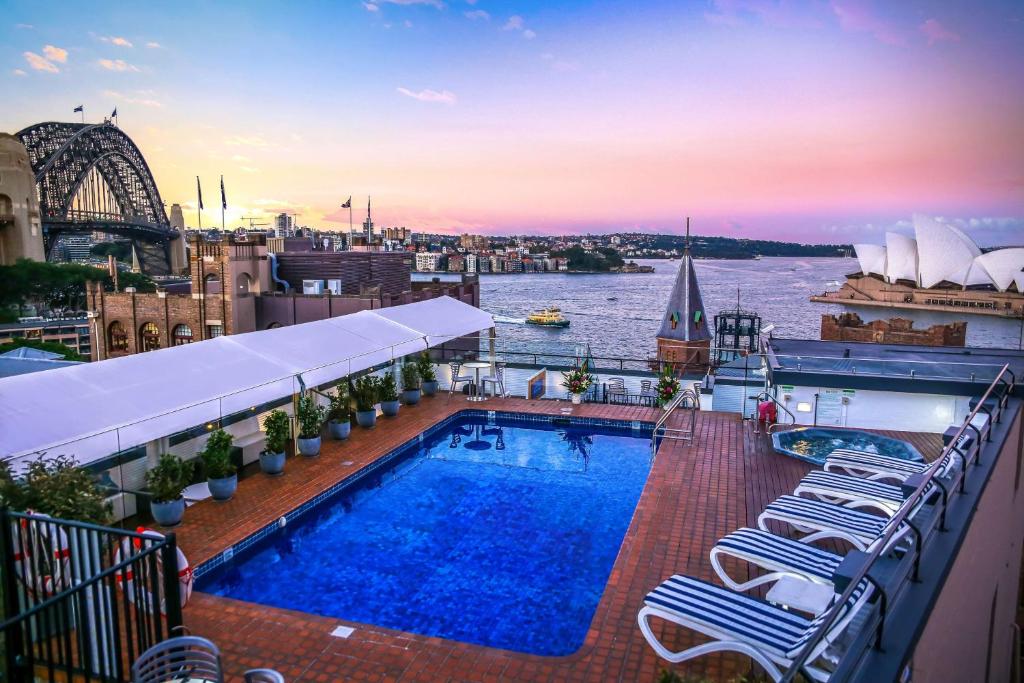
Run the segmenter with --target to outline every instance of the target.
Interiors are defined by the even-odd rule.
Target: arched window
[[[158,349],[160,348],[160,331],[156,324],[152,322],[147,322],[140,329],[140,339],[139,348],[141,352],[145,352]]]
[[[186,324],[179,324],[172,329],[172,341],[174,346],[182,345],[192,343],[194,340],[193,330]]]
[[[122,324],[118,321],[113,321],[108,328],[108,350],[112,353],[123,353],[128,351],[128,336]]]

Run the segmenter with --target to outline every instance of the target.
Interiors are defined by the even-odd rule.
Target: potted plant
[[[562,386],[570,393],[573,405],[578,405],[582,403],[582,396],[588,391],[595,378],[588,371],[586,363],[581,366],[568,372],[563,372]]]
[[[432,396],[437,392],[438,384],[434,366],[430,358],[429,352],[424,351],[417,359],[416,364],[420,376],[422,393],[427,396]]]
[[[388,372],[379,380],[378,389],[378,397],[383,415],[390,417],[397,416],[400,406],[397,385],[393,372]]]
[[[191,466],[172,454],[166,453],[161,455],[157,464],[145,474],[146,487],[151,494],[150,506],[153,519],[162,527],[174,527],[180,523],[185,509],[185,503],[182,493],[191,478]]]
[[[318,404],[315,394],[307,393],[299,397],[297,412],[297,418],[299,427],[298,442],[298,450],[302,455],[311,457],[319,455],[321,444],[321,428],[326,416],[326,408]]]
[[[345,385],[339,385],[335,394],[331,396],[327,413],[328,425],[331,436],[336,439],[341,440],[349,437],[351,429],[351,417],[350,400]]]
[[[656,388],[657,396],[656,402],[660,408],[668,404],[680,389],[680,383],[678,379],[673,376],[669,365],[666,365],[660,377]]]
[[[221,428],[211,433],[200,455],[212,497],[218,501],[227,501],[232,497],[237,488],[237,480],[236,467],[231,461],[231,453],[233,437]]]
[[[283,473],[286,459],[286,448],[290,435],[290,416],[282,410],[273,410],[267,417],[264,423],[265,439],[265,448],[259,455],[261,471],[269,475],[279,475]]]
[[[407,362],[401,366],[401,373],[403,390],[402,399],[407,405],[415,405],[421,399],[420,374],[417,365],[411,362]]]
[[[352,393],[356,406],[356,421],[363,428],[373,428],[376,420],[376,412],[375,405],[378,400],[378,382],[376,376],[367,375],[356,379]]]

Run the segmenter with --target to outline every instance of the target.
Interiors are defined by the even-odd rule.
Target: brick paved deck
[[[185,610],[185,622],[193,633],[213,639],[221,649],[228,672],[236,677],[246,668],[266,666],[278,669],[291,681],[653,681],[664,664],[646,644],[636,624],[636,613],[647,591],[674,572],[712,579],[707,553],[718,538],[743,525],[753,525],[761,509],[776,496],[790,492],[811,466],[773,451],[765,434],[756,434],[734,414],[699,413],[694,442],[667,441],[662,444],[582,649],[567,657],[539,657],[407,633],[196,593]],[[355,428],[348,442],[325,441],[322,455],[314,459],[289,458],[284,477],[253,476],[243,480],[235,497],[227,503],[206,501],[189,508],[176,535],[194,565],[218,553],[448,415],[468,407],[556,414],[568,404],[503,398],[480,405],[438,396],[403,409],[399,418],[382,419],[372,432]],[[750,659],[728,655],[713,655],[675,667],[682,673],[724,680],[751,672]],[[586,404],[574,409],[574,415],[654,421],[657,412],[648,408]],[[937,455],[942,444],[938,436],[883,431],[887,435],[909,440],[930,460]],[[691,633],[666,625],[661,635],[667,646],[677,650],[695,643]],[[329,635],[337,625],[354,626],[355,632],[346,640]]]

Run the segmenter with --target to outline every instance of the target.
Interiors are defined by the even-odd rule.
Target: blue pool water
[[[842,448],[858,450],[920,462],[924,459],[913,446],[906,442],[863,431],[848,429],[835,429],[816,427],[808,427],[773,433],[772,437],[774,446],[777,451],[809,461],[822,466],[828,454],[834,450]]]
[[[200,577],[198,589],[232,598],[411,632],[541,655],[567,655],[581,647],[650,469],[650,432],[585,425],[558,426],[548,423],[470,417],[456,419],[357,483]]]

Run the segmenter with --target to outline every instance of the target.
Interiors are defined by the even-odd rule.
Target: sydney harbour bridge
[[[46,122],[25,128],[16,134],[28,152],[38,192],[40,216],[46,253],[48,257],[61,236],[99,231],[131,240],[144,273],[155,275],[166,274],[183,267],[183,236],[171,226],[153,176],[141,152],[132,140],[116,126],[108,122],[97,124]]]

